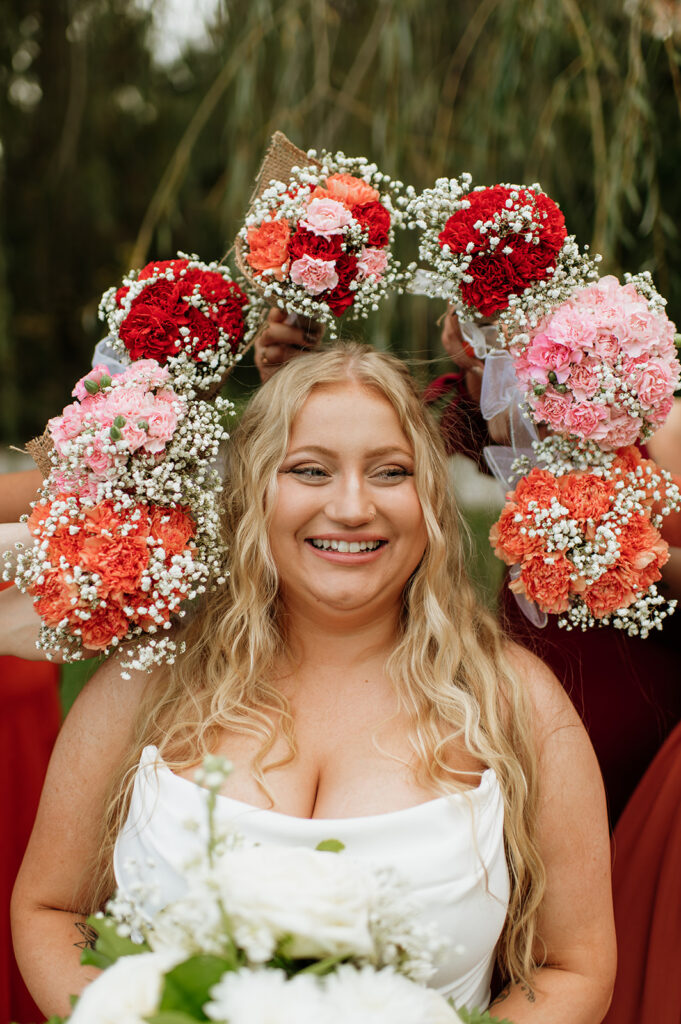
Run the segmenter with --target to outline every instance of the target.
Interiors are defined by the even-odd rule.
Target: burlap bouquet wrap
[[[252,211],[255,200],[259,198],[272,181],[289,181],[294,167],[312,166],[321,169],[322,164],[297,147],[281,131],[276,131],[272,137],[256,178],[254,188],[250,198],[248,216]],[[239,270],[253,288],[262,295],[263,289],[244,256],[242,239],[237,235],[234,244],[235,261]],[[323,325],[311,319],[298,318],[298,323],[308,338],[316,341],[320,340],[324,332]],[[267,325],[267,320],[265,315],[257,335],[263,332]]]
[[[47,478],[51,472],[52,466],[50,455],[54,447],[48,428],[46,427],[42,434],[26,443],[26,451],[31,457],[40,471],[43,479]]]

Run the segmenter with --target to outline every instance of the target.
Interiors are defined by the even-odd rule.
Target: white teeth
[[[327,550],[333,550],[342,553],[357,553],[374,550],[380,546],[381,541],[354,541],[350,542],[341,540],[313,539],[311,537],[310,541],[312,545],[318,549]]]

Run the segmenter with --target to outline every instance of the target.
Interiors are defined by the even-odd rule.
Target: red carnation
[[[391,220],[388,212],[380,202],[375,201],[354,206],[351,211],[353,216],[368,233],[368,242],[369,246],[384,247],[388,245]]]
[[[132,361],[150,358],[164,365],[170,355],[176,355],[180,348],[179,326],[186,326],[186,316],[184,311],[169,311],[161,306],[139,301],[144,295],[133,301],[133,307],[121,325],[119,333]]]
[[[153,276],[164,275],[166,270],[170,267],[174,272],[175,279],[179,279],[179,272],[189,266],[189,261],[185,259],[170,259],[172,260],[154,261],[147,264],[138,274],[138,280],[145,280]]]
[[[492,316],[508,307],[509,296],[522,290],[526,285],[518,276],[510,259],[502,254],[482,253],[472,259],[466,272],[474,278],[471,282],[463,283],[460,288],[462,299],[485,316]]]
[[[343,253],[336,261],[335,269],[339,279],[338,285],[323,298],[335,316],[339,317],[354,302],[355,292],[349,288],[349,284],[356,278],[357,260],[353,254]]]
[[[292,260],[296,260],[305,255],[324,260],[337,260],[342,254],[342,238],[340,234],[327,237],[315,234],[303,228],[298,228],[290,240],[288,246],[288,252]]]
[[[186,323],[189,329],[190,333],[187,339],[191,346],[190,350],[192,355],[210,348],[215,348],[219,342],[219,336],[216,324],[207,316],[194,306],[189,306],[186,315]]]

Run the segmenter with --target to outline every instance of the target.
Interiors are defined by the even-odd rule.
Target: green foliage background
[[[422,188],[438,176],[470,171],[478,182],[539,180],[564,209],[570,230],[604,254],[607,271],[652,269],[674,319],[681,320],[681,278],[677,224],[681,210],[677,166],[681,103],[681,20],[675,0],[298,0],[220,0],[207,46],[188,48],[173,65],[157,66],[149,49],[150,14],[131,0],[14,0],[0,9],[0,442],[21,444],[63,407],[101,332],[95,314],[100,293],[131,266],[184,249],[212,259],[227,250],[244,214],[250,187],[271,132],[279,127],[302,147],[336,148],[373,157],[389,173]],[[438,354],[437,303],[401,297],[365,327],[373,342],[407,354],[425,378]],[[244,366],[231,387],[237,391],[254,386],[253,372]],[[405,254],[413,255],[413,240],[404,239]]]

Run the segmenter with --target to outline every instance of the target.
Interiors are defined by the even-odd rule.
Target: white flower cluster
[[[298,974],[289,980],[283,971],[243,969],[227,973],[211,991],[211,1001],[203,1008],[209,1019],[224,1024],[270,1024],[293,1021],[299,1024],[345,1024],[352,1021],[368,1024],[457,1024],[461,1019],[448,1002],[434,990],[416,985],[389,968],[378,970],[342,965],[330,974],[320,977],[309,974]]]
[[[187,957],[200,954],[224,955],[226,941],[233,940],[244,953],[250,966],[262,965],[281,955],[291,960],[337,958],[377,967],[391,967],[418,982],[425,982],[434,972],[433,961],[443,948],[434,931],[414,920],[416,908],[394,872],[374,868],[345,855],[301,848],[286,849],[264,846],[231,848],[222,849],[210,862],[194,863],[187,870],[188,889],[183,897],[161,910],[144,934],[152,949],[176,952]],[[225,935],[225,920],[230,922],[230,935]]]

